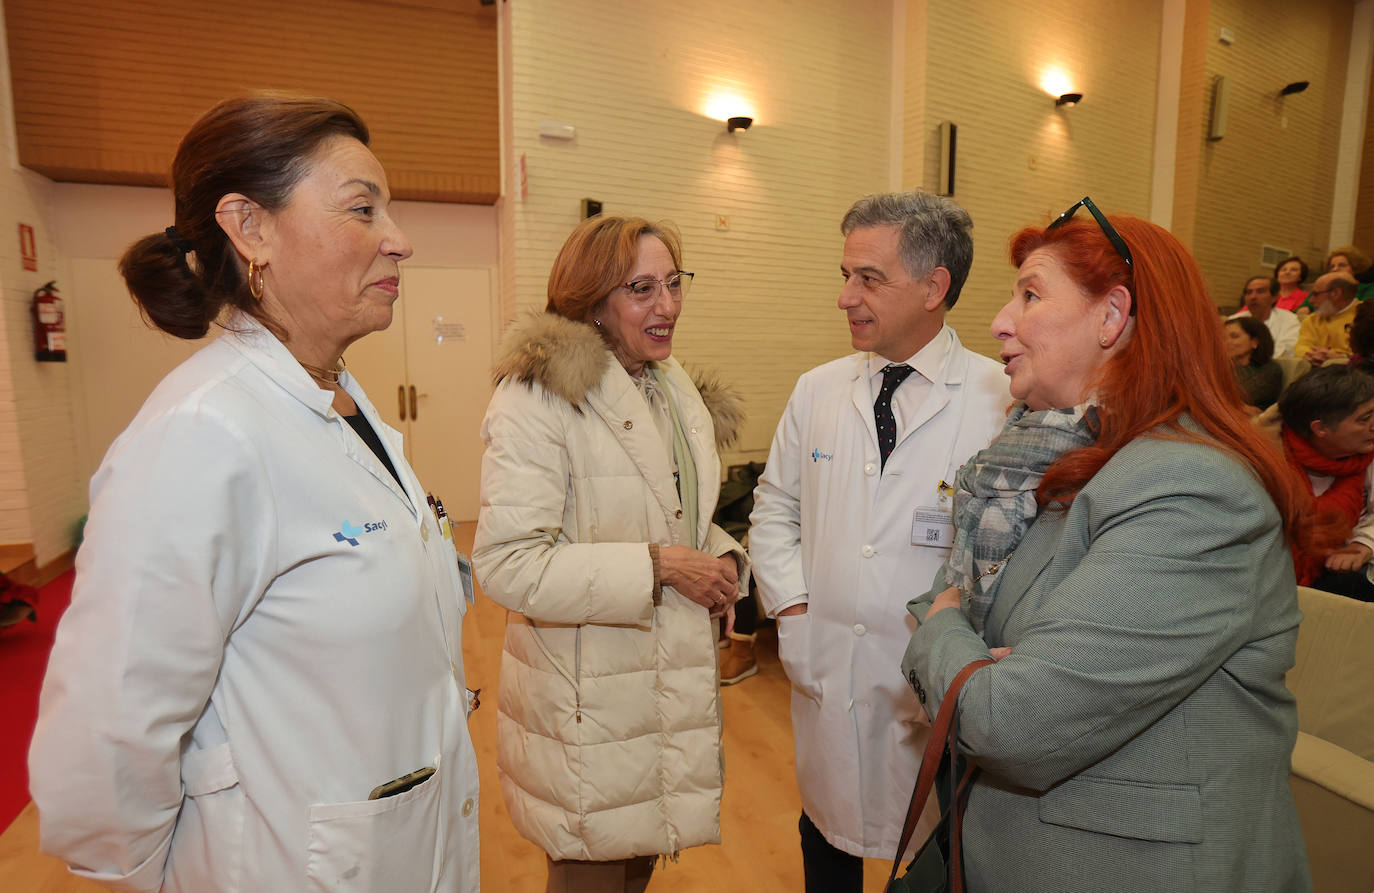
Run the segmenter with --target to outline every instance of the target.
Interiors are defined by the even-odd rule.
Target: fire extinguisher
[[[65,362],[67,358],[65,347],[65,316],[62,300],[58,294],[54,282],[49,282],[34,292],[32,305],[35,340],[35,356],[38,361],[57,362]]]

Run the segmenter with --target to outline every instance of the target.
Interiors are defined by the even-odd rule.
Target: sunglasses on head
[[[1089,197],[1085,196],[1056,218],[1046,229],[1051,231],[1069,221],[1080,208],[1086,208],[1128,268],[1133,269],[1133,258],[1129,248],[1124,240]],[[1132,292],[1130,314],[1135,315],[1135,298]]]

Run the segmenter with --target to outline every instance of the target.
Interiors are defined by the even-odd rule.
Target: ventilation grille
[[[1278,264],[1281,260],[1291,256],[1289,249],[1264,245],[1262,250],[1261,265],[1266,268],[1272,268]]]

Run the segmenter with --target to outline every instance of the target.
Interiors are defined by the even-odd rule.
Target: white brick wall
[[[508,226],[502,237],[508,305],[543,308],[548,270],[562,241],[579,220],[579,201],[586,196],[604,201],[606,213],[671,219],[681,227],[686,267],[698,276],[673,349],[684,364],[717,369],[744,391],[750,416],[739,450],[724,458],[764,458],[783,405],[801,371],[849,350],[848,332],[835,302],[839,288],[840,218],[856,197],[887,188],[890,130],[891,0],[838,2],[625,0],[583,2],[509,0],[508,163],[526,155],[529,197],[521,201],[507,176]],[[703,105],[715,89],[735,90],[746,100],[757,122],[748,133],[726,134],[723,121],[706,117]],[[541,139],[536,132],[540,119],[560,120],[578,128],[573,143]],[[714,229],[715,213],[729,217],[729,231]]]
[[[924,42],[908,41],[904,186],[934,189],[938,181],[939,123],[948,119],[958,125],[955,199],[969,211],[974,221],[975,260],[960,301],[947,320],[970,348],[995,356],[999,349],[988,331],[992,319],[1009,297],[1013,276],[1006,252],[1011,234],[1028,224],[1043,224],[1087,193],[1106,211],[1149,217],[1161,8],[1157,0],[1102,0],[1087,7],[1075,0],[910,0],[907,35],[923,35]],[[1063,72],[1063,92],[1083,92],[1082,104],[1059,110],[1041,84],[1052,67]]]
[[[84,509],[75,471],[76,463],[72,424],[69,370],[65,364],[35,362],[29,310],[32,292],[47,281],[57,279],[58,259],[50,221],[50,180],[19,168],[15,160],[8,58],[0,20],[0,159],[0,322],[4,334],[0,341],[0,542],[33,542],[39,565],[51,561],[71,546],[74,522]],[[38,272],[23,271],[18,242],[18,225],[21,221],[34,226],[39,260]]]

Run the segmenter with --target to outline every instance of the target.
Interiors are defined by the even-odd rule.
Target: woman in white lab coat
[[[154,891],[474,891],[478,889],[477,772],[469,734],[461,652],[462,582],[447,520],[437,517],[403,456],[399,434],[385,426],[340,359],[348,344],[389,324],[409,243],[389,215],[386,173],[367,147],[368,129],[351,109],[329,100],[262,96],[223,102],[196,123],[182,142],[173,167],[176,225],[134,244],[120,267],[146,317],[165,332],[200,338],[218,318],[226,333],[167,376],[110,449],[92,482],[90,514],[72,604],[58,628],[30,755],[33,796],[41,814],[41,848],[66,860],[77,873],[119,889]]]

